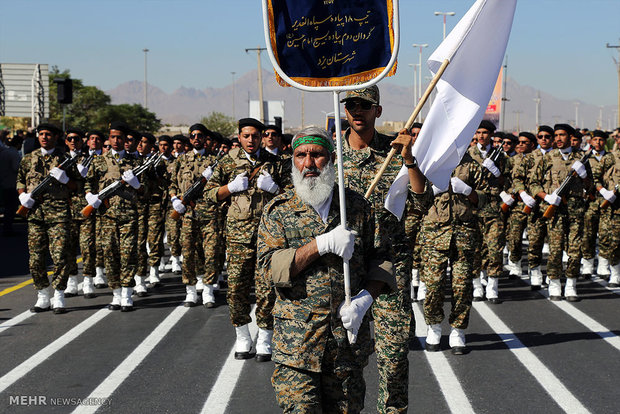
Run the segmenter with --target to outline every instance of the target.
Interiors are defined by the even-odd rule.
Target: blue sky
[[[0,14],[4,18],[0,28],[0,63],[44,63],[70,69],[73,76],[106,90],[126,81],[143,79],[144,57],[143,48],[148,47],[148,82],[169,92],[181,86],[198,88],[219,87],[231,83],[233,70],[239,75],[256,68],[256,54],[246,54],[244,48],[264,46],[260,0],[20,0],[0,0]],[[508,50],[509,75],[521,84],[535,87],[564,99],[578,99],[596,105],[614,105],[617,101],[617,74],[612,58],[618,56],[617,50],[605,48],[607,42],[617,46],[620,41],[620,0],[519,0]],[[411,85],[412,71],[408,64],[418,62],[418,52],[410,45],[414,43],[429,43],[423,54],[424,61],[442,39],[442,17],[433,15],[434,11],[455,11],[457,16],[448,18],[448,32],[475,0],[401,0],[401,42],[398,73],[387,81],[402,85]],[[262,68],[272,69],[265,53]]]

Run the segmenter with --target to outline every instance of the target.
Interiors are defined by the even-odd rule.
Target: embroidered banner
[[[308,86],[341,86],[364,82],[373,79],[385,69],[390,60],[394,46],[393,15],[392,0],[267,0],[270,42],[276,61],[285,74],[300,84]],[[280,78],[276,71],[277,81],[284,86],[289,85]],[[387,76],[393,75],[396,71],[396,63],[391,69]]]

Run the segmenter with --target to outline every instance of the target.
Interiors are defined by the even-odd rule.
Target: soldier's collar
[[[109,151],[112,156],[117,156],[118,154],[118,158],[121,159],[125,157],[126,153],[126,152],[124,149],[119,151],[115,151],[114,149],[110,149],[110,151]]]
[[[55,151],[56,148],[55,147],[49,150],[47,150],[41,147],[41,151],[42,155],[52,155]]]
[[[205,155],[206,150],[204,149],[206,148],[203,148],[199,150],[198,150],[194,148],[193,151],[193,153],[196,155],[197,154],[202,156]]]
[[[568,154],[572,153],[572,148],[570,145],[568,148],[562,149],[558,148],[559,152],[563,154]]]

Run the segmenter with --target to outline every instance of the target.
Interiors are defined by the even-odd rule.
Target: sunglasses
[[[264,131],[263,136],[267,137],[265,136],[276,136],[278,135],[277,132],[273,131],[271,132],[265,132]]]
[[[552,137],[552,135],[546,134],[539,134],[537,137],[540,139],[551,139]]]
[[[517,145],[528,145],[529,143],[529,141],[528,140],[524,141],[519,140]]]
[[[103,148],[110,149],[111,147],[111,145],[104,145]]]
[[[190,134],[190,137],[195,138],[204,138],[205,136],[204,134],[200,133],[196,133],[194,134]]]
[[[81,138],[79,136],[75,135],[70,135],[72,136],[67,136],[65,140],[68,141],[80,140]]]
[[[349,111],[353,111],[357,109],[359,107],[361,110],[366,111],[370,110],[374,105],[373,103],[366,101],[346,101],[344,107]]]

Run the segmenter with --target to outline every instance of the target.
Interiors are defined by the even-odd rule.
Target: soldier
[[[275,125],[267,125],[263,134],[262,143],[264,148],[273,155],[280,156],[284,155],[282,147],[282,133],[281,128]],[[290,159],[290,154],[286,154],[288,159]]]
[[[168,201],[165,211],[163,213],[165,217],[164,226],[164,236],[158,249],[163,252],[164,250],[164,240],[167,240],[172,257],[172,252],[176,257],[177,265],[180,269],[180,262],[178,258],[181,252],[178,234],[180,233],[181,220],[174,220],[169,216],[173,210],[171,205]],[[165,166],[164,181],[169,186],[172,165],[176,160],[173,154],[173,139],[168,135],[163,135],[159,137],[158,144],[159,152],[163,153],[160,165]],[[164,273],[166,270],[166,258],[162,253],[158,269],[158,273]],[[174,232],[175,237],[172,236]],[[149,279],[149,283],[152,283]]]
[[[172,152],[175,158],[177,158],[181,155],[185,153],[185,144],[188,138],[181,134],[178,134],[172,137],[173,143],[173,150]]]
[[[180,156],[171,168],[171,185],[169,190],[172,206],[179,214],[183,214],[181,232],[181,246],[184,259],[183,264],[182,278],[186,288],[186,298],[183,306],[192,307],[196,305],[198,296],[196,287],[198,270],[204,268],[202,299],[204,307],[209,308],[215,307],[215,299],[212,286],[217,282],[217,275],[215,262],[216,254],[218,225],[217,218],[217,204],[204,194],[195,201],[195,206],[189,211],[180,198],[195,182],[203,177],[208,181],[213,174],[213,168],[216,158],[211,152],[212,144],[211,132],[203,124],[194,124],[189,128],[190,138],[193,150]]]
[[[170,204],[170,210],[166,222],[167,241],[170,249],[170,255],[171,272],[178,275],[182,275],[182,269],[181,265],[182,261],[181,247],[180,243],[182,220],[174,220],[170,217],[170,213],[174,210]],[[179,134],[172,137],[172,154],[175,159],[178,159],[181,155],[185,154],[185,143],[188,139],[184,135]],[[165,270],[160,267],[160,272]],[[173,169],[172,164],[168,166]],[[155,281],[151,281],[152,284]]]
[[[508,134],[504,134],[504,136],[502,140],[502,148],[506,156],[511,157],[512,157],[517,154],[516,150],[516,146],[518,142],[518,137],[516,137],[512,134],[510,133],[506,133]]]
[[[124,147],[125,151],[129,154],[139,158],[140,155],[137,149],[140,139],[140,133],[134,130],[128,130],[125,140]]]
[[[111,150],[101,157],[96,157],[88,173],[85,189],[87,203],[97,210],[102,203],[98,196],[99,191],[121,178],[126,184],[121,195],[115,195],[108,200],[110,206],[102,215],[102,239],[104,246],[106,275],[108,279],[108,286],[112,289],[113,295],[112,302],[108,306],[110,310],[128,312],[133,310],[133,301],[131,297],[135,283],[134,276],[136,272],[137,256],[138,213],[136,201],[137,191],[141,186],[139,179],[134,175],[133,170],[138,164],[139,160],[124,149],[125,139],[128,128],[123,122],[113,122],[110,126],[109,138]]]
[[[378,412],[406,411],[408,406],[408,356],[410,331],[413,320],[410,298],[411,268],[412,255],[411,244],[406,237],[404,221],[400,221],[383,207],[385,195],[404,163],[408,170],[411,190],[408,196],[409,201],[418,204],[418,210],[424,210],[429,207],[423,203],[432,199],[431,186],[426,186],[425,178],[417,167],[417,162],[411,153],[412,137],[403,130],[393,143],[390,137],[378,133],[374,128],[376,120],[382,113],[378,86],[373,86],[365,89],[347,92],[344,99],[346,116],[350,126],[344,134],[343,141],[343,164],[346,187],[364,195],[392,147],[405,144],[401,154],[394,156],[369,200],[374,209],[376,222],[375,226],[378,232],[384,232],[390,236],[391,253],[394,260],[398,291],[380,295],[372,306],[372,314],[375,321],[375,346],[377,354],[377,365],[380,377],[377,407]]]
[[[491,147],[490,141],[491,135],[495,130],[495,126],[491,121],[483,120],[475,134],[477,141],[476,145],[468,149],[469,155],[484,168],[482,177],[484,182],[479,184],[487,191],[487,202],[477,212],[480,219],[478,225],[482,241],[476,250],[475,259],[475,276],[473,282],[474,289],[473,296],[474,301],[484,300],[484,294],[486,293],[486,298],[492,304],[502,303],[498,296],[498,282],[503,270],[503,251],[505,244],[505,218],[500,208],[500,193],[506,189],[505,175],[506,171],[506,159],[501,155],[496,163],[489,158]],[[488,275],[486,291],[483,290],[482,279]]]
[[[545,201],[541,206],[542,212],[550,205],[556,206],[557,210],[552,218],[546,221],[550,249],[547,267],[547,272],[549,280],[549,296],[551,300],[557,301],[561,300],[562,293],[560,277],[565,273],[567,280],[564,295],[568,301],[574,302],[579,300],[576,288],[576,282],[579,275],[581,255],[581,246],[585,208],[583,193],[592,185],[591,178],[591,172],[579,160],[581,154],[575,152],[571,146],[570,137],[574,130],[570,125],[557,123],[554,127],[554,136],[557,149],[550,151],[537,165],[530,186],[532,192],[540,199]],[[562,197],[556,193],[563,180],[574,171],[579,177],[572,182],[567,192]],[[562,253],[566,248],[568,255],[568,264],[565,272],[562,265]]]
[[[483,169],[467,152],[453,172],[448,190],[443,192],[439,188],[434,187],[435,196],[433,205],[423,219],[422,231],[425,236],[422,255],[426,259],[422,272],[422,280],[426,286],[426,297],[424,301],[424,317],[428,328],[426,340],[426,350],[430,352],[440,351],[441,323],[444,318],[443,304],[444,300],[444,290],[448,261],[451,267],[452,304],[449,319],[451,330],[448,342],[454,355],[461,355],[467,353],[465,334],[469,319],[473,296],[472,281],[474,277],[474,252],[480,241],[477,209],[486,203],[487,193],[483,186],[487,180],[483,179]]]
[[[277,298],[274,310],[274,359],[276,365],[271,379],[278,403],[285,413],[300,412],[342,412],[359,413],[364,407],[365,385],[363,375],[363,368],[372,349],[367,311],[380,292],[396,289],[387,241],[375,228],[375,219],[368,201],[354,191],[346,190],[347,228],[341,226],[338,192],[334,183],[335,175],[333,143],[326,131],[312,127],[299,132],[293,141],[293,174],[294,188],[275,198],[266,206],[260,224],[258,240],[258,266],[265,269],[265,274],[276,286]],[[351,292],[360,292],[353,297],[350,306],[344,306],[344,290],[341,257],[349,260],[351,279]],[[350,345],[345,330],[357,335],[356,343]]]
[[[37,128],[38,139],[41,149],[29,153],[21,160],[18,171],[16,187],[21,205],[30,210],[28,214],[28,229],[29,267],[37,294],[37,301],[30,312],[41,312],[49,310],[51,305],[55,314],[66,313],[64,294],[68,278],[68,269],[67,264],[71,215],[70,208],[71,189],[75,184],[69,179],[77,177],[77,173],[72,169],[65,171],[57,167],[66,159],[67,155],[56,147],[61,132],[55,125],[41,122]],[[52,177],[49,189],[36,200],[30,195],[36,186],[48,175]],[[54,290],[53,299],[50,304],[49,280],[46,269],[46,254],[49,250],[54,265],[51,285]]]
[[[600,206],[604,199],[600,193],[593,188],[590,194],[590,198],[587,202],[587,209],[584,218],[584,237],[582,247],[583,262],[582,275],[589,280],[594,270],[594,259],[596,247],[597,236],[601,217],[604,213]],[[614,164],[614,157],[611,153],[607,153],[604,148],[605,142],[607,138],[607,134],[599,130],[595,130],[590,141],[590,145],[592,149],[592,156],[589,161],[593,174],[603,174]],[[609,276],[609,264],[606,257],[609,257],[609,253],[603,255],[599,254],[597,270],[597,274],[602,277]],[[602,183],[602,177],[593,176],[594,183]],[[599,250],[604,250],[609,246],[599,245]]]
[[[250,313],[250,290],[255,278],[256,250],[256,240],[259,221],[263,208],[283,187],[279,169],[279,159],[267,151],[259,150],[264,124],[250,117],[239,120],[238,129],[241,148],[232,149],[221,161],[214,170],[213,176],[208,184],[208,198],[215,202],[220,202],[230,199],[226,223],[226,248],[228,260],[228,285],[227,298],[231,321],[236,330],[235,359],[251,359],[252,340],[249,331]],[[259,283],[262,279],[257,277],[256,294],[257,300],[256,315],[259,332],[256,348],[256,357],[258,362],[268,361],[271,357],[271,341],[273,325],[271,310],[273,295],[271,286]]]

